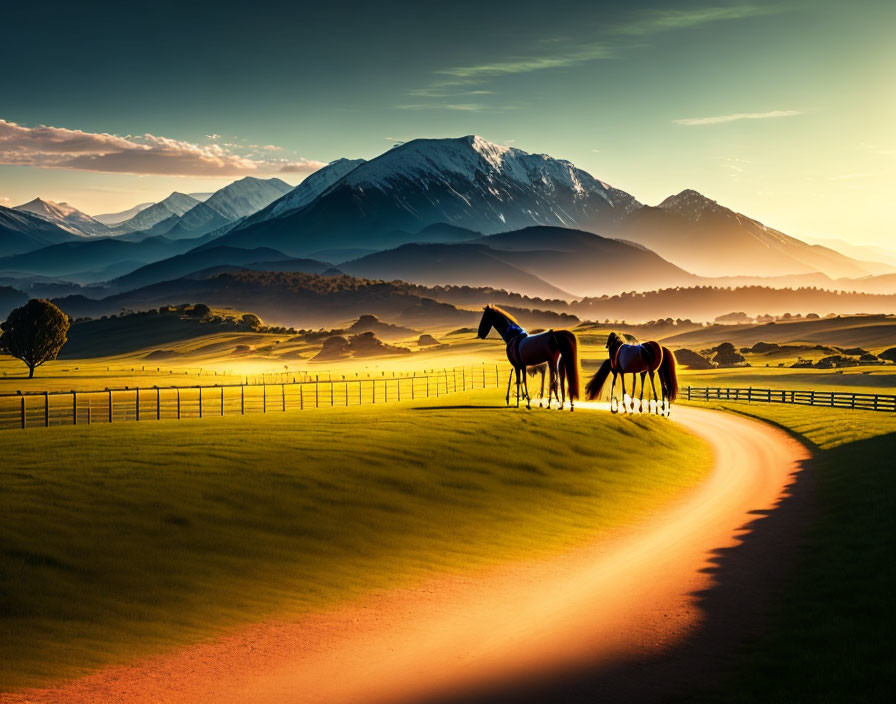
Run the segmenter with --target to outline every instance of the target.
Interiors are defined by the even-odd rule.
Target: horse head
[[[479,326],[476,338],[483,339],[487,338],[492,326],[493,312],[490,306],[486,305],[483,310],[483,314]]]
[[[622,341],[619,335],[614,331],[609,334],[607,339],[606,346],[607,350],[612,350],[622,344]]]

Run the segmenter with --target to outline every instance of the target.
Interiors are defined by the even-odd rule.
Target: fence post
[[[411,399],[414,400],[415,398],[415,390],[416,372],[414,372],[411,378]]]
[[[73,399],[73,403],[72,407],[73,411],[73,425],[77,425],[77,398],[76,391],[73,390],[72,393]]]
[[[299,386],[299,390],[300,410],[304,410],[303,393],[304,384],[300,383]]]
[[[329,384],[330,382],[330,395],[331,407],[335,406],[334,401],[334,385],[331,377]]]
[[[810,393],[810,406],[814,406],[815,404],[815,392],[813,389]]]
[[[240,404],[241,411],[241,415],[245,415],[245,385],[241,384],[240,386],[241,392],[241,406]]]
[[[344,380],[345,407],[346,406],[347,408],[349,404],[349,391],[348,380]]]
[[[315,380],[315,408],[319,408],[319,384],[318,375]]]
[[[113,400],[111,388],[108,393],[108,422],[111,424],[113,421]]]
[[[691,387],[692,386],[688,385],[687,390],[687,400],[690,401],[691,399]]]
[[[180,389],[178,386],[176,389],[176,394],[177,416],[177,420],[181,420],[181,402]]]
[[[21,427],[23,430],[26,426],[26,408],[25,397],[26,396],[22,395],[21,400]]]
[[[224,414],[224,387],[222,384],[220,392],[220,414],[223,418]]]
[[[485,390],[486,386],[485,366],[483,362],[482,371],[482,388]]]
[[[400,394],[401,389],[400,384],[401,380],[402,379],[398,378],[397,383],[397,401],[400,402],[401,400],[401,392]]]
[[[262,386],[263,388],[263,413],[266,413],[266,385],[263,380]]]
[[[90,425],[91,423],[91,407],[90,400],[88,397],[87,406],[87,424]]]
[[[202,390],[202,386],[198,386],[199,394],[199,418],[203,418],[203,407]]]
[[[159,387],[156,387],[157,407],[156,419],[160,421],[160,391]]]
[[[430,390],[429,377],[430,376],[426,375],[426,397],[428,398],[430,395]]]
[[[282,411],[285,412],[286,410],[285,386],[285,385],[286,384],[281,384],[282,407]]]
[[[136,386],[135,390],[136,394],[135,401],[136,417],[136,421],[140,421],[140,398],[139,394],[140,392],[140,388]]]
[[[466,391],[467,389],[466,384],[465,367],[463,367],[461,371],[462,373],[463,390]]]
[[[44,413],[45,427],[49,427],[49,394],[45,390],[44,395]]]

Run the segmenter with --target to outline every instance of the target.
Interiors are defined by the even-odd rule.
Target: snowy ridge
[[[334,161],[310,175],[288,193],[276,201],[265,213],[265,218],[275,218],[302,207],[309,203],[346,175],[365,162],[362,158],[352,160],[343,158]]]
[[[57,226],[73,234],[87,236],[108,234],[108,229],[105,225],[86,214],[66,203],[58,203],[36,198],[30,202],[14,207],[15,210],[29,212],[51,222]]]

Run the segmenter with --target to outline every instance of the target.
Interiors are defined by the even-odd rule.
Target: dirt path
[[[0,699],[11,702],[219,702],[312,703],[443,701],[658,701],[675,689],[693,687],[756,622],[803,525],[807,504],[795,480],[808,452],[780,430],[729,414],[677,407],[673,418],[707,440],[716,450],[716,467],[707,480],[676,503],[625,535],[550,561],[511,565],[500,571],[463,578],[441,578],[419,588],[389,592],[293,623],[264,623],[229,637],[130,667],[110,668],[63,686]]]

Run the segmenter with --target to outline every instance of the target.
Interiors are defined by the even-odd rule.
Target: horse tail
[[[593,400],[599,397],[604,384],[612,369],[611,360],[607,359],[603,363],[599,369],[586,385],[585,389],[587,398]]]
[[[577,338],[573,332],[566,330],[561,330],[555,333],[561,357],[561,361],[566,375],[570,399],[575,400],[581,396],[580,386],[579,359],[578,357]]]
[[[661,382],[665,387],[670,401],[674,401],[677,397],[679,389],[676,368],[676,361],[673,352],[666,347],[662,347],[663,358],[660,368],[660,376]]]

